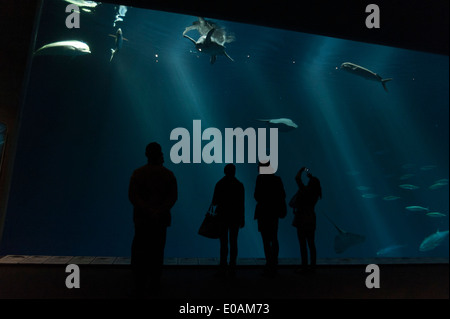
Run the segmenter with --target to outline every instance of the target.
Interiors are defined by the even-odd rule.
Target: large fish
[[[121,50],[123,43],[124,39],[125,40],[127,39],[123,38],[123,34],[121,28],[118,28],[116,35],[109,35],[115,38],[115,47],[113,50],[111,47],[111,52],[110,63],[117,52]]]
[[[344,252],[344,251],[353,246],[364,242],[365,240],[365,236],[360,235],[348,232],[343,230],[334,223],[326,214],[322,212],[322,213],[330,222],[334,227],[338,230],[339,234],[335,236],[334,244],[334,248],[335,252],[339,254]]]
[[[406,207],[405,208],[405,209],[410,211],[417,212],[429,212],[429,208],[427,208],[420,206],[408,206]]]
[[[441,244],[444,240],[449,234],[449,230],[440,232],[438,229],[437,232],[430,235],[424,239],[419,248],[419,250],[423,252],[426,251],[432,250]]]
[[[85,43],[77,40],[69,40],[67,41],[61,41],[48,44],[43,46],[36,51],[33,55],[58,55],[75,56],[89,54],[91,53],[89,46]]]
[[[269,127],[278,128],[279,130],[280,131],[285,132],[290,131],[297,128],[299,126],[290,119],[286,118],[279,118],[277,119],[257,119],[257,120],[262,122],[266,122]]]
[[[381,83],[386,92],[388,91],[385,83],[392,80],[392,78],[386,78],[384,79],[376,73],[356,64],[348,62],[345,62],[341,64],[340,68],[345,70],[351,73],[362,77],[366,79],[376,81]]]
[[[429,189],[433,190],[442,188],[446,186],[448,186],[448,182],[444,181],[440,182],[435,182],[433,185],[429,186]]]

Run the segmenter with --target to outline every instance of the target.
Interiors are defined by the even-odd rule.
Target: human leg
[[[230,265],[236,265],[236,263],[238,252],[238,237],[239,227],[237,226],[232,226],[229,231],[230,249]]]
[[[315,231],[313,230],[308,233],[307,240],[309,251],[311,262],[311,266],[314,267],[316,266],[316,254],[315,235]]]
[[[308,264],[308,255],[306,237],[304,231],[298,228],[297,229],[297,234],[299,242],[300,249],[301,261],[302,267],[306,267]]]

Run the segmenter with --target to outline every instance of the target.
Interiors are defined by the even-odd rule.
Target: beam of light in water
[[[181,41],[174,44],[172,49],[167,52],[174,52],[167,57],[171,62],[171,67],[168,71],[172,86],[178,89],[174,93],[183,106],[181,118],[187,119],[191,126],[193,119],[201,119],[204,127],[223,122],[220,111],[214,111],[222,101],[217,104],[211,104],[210,92],[205,87],[203,75],[198,73],[197,67],[211,67],[206,59],[191,59],[180,53],[185,51],[188,56],[190,52],[185,50],[191,43]],[[252,231],[252,221],[254,207],[252,194],[253,190],[246,189],[246,211],[246,227],[239,234],[239,242],[240,256],[262,256],[263,252],[260,247],[260,237],[258,233]],[[182,169],[190,169],[191,173],[197,171],[202,177],[202,182],[195,192],[202,195],[197,201],[205,203],[205,213],[213,194],[214,186],[223,176],[224,163],[218,164],[204,165],[188,164]],[[211,253],[214,257],[218,252],[219,246],[213,245],[207,240],[197,235],[198,228],[204,215],[197,211],[194,220],[191,215],[183,213],[183,206],[174,208],[174,215],[180,220],[173,227],[173,232],[186,233],[186,229],[178,229],[178,227],[190,228],[190,242],[197,243],[196,247],[204,247],[201,253]],[[245,169],[237,165],[236,177],[247,186],[252,184],[247,183]],[[193,186],[189,180],[183,180],[181,176],[179,184],[180,189],[188,189]],[[192,255],[200,252],[193,250]],[[190,202],[193,198],[185,198]],[[175,252],[175,256],[179,256],[179,252]],[[179,251],[179,246],[173,248]],[[170,246],[167,253],[171,253]],[[213,66],[217,69],[218,65]]]
[[[312,62],[313,67],[309,71],[302,74],[304,83],[309,83],[312,89],[310,90],[311,100],[316,101],[316,111],[318,116],[314,119],[316,126],[322,128],[322,133],[319,128],[319,137],[326,148],[332,145],[337,148],[330,148],[329,153],[330,159],[336,160],[343,163],[344,166],[352,170],[372,174],[372,171],[367,171],[369,167],[376,169],[378,164],[371,159],[371,155],[366,147],[366,141],[359,135],[354,133],[358,131],[355,121],[356,119],[349,111],[345,112],[345,101],[337,100],[335,96],[342,95],[334,88],[329,86],[329,82],[323,79],[324,69],[331,66],[324,65],[322,61],[328,60],[323,56],[327,52],[339,52],[340,48],[337,41],[333,39],[323,39]],[[363,215],[368,225],[371,225],[373,229],[382,230],[382,232],[376,232],[377,240],[385,238],[391,238],[392,234],[386,232],[386,222],[382,220],[377,208],[372,201],[363,200],[358,204],[363,207],[362,211],[353,211],[352,214]],[[364,179],[364,174],[357,174],[350,180],[355,184],[349,188],[354,190],[359,185],[363,185],[368,181]],[[348,211],[349,203],[343,205],[348,208],[343,212],[335,212],[341,215]],[[355,209],[359,206],[355,204],[349,206]],[[344,209],[342,205],[338,203],[337,207]],[[343,169],[337,174],[344,174]],[[337,154],[332,151],[336,149]],[[347,219],[352,218],[348,215]]]

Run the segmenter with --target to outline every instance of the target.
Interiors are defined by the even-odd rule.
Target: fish
[[[337,230],[339,234],[335,236],[334,243],[334,249],[336,253],[340,254],[347,250],[349,248],[356,245],[364,242],[366,237],[358,234],[356,234],[345,231],[336,225],[326,214],[322,212],[322,213]]]
[[[269,127],[277,128],[282,132],[287,132],[295,129],[299,126],[298,125],[288,118],[280,118],[276,119],[257,119],[257,121],[265,122],[267,123]]]
[[[401,198],[402,197],[391,195],[383,197],[383,200],[388,201],[393,201]]]
[[[377,256],[383,256],[395,254],[398,250],[400,250],[405,247],[407,246],[405,245],[393,245],[386,247],[379,250],[376,253]]]
[[[371,189],[371,187],[365,186],[357,186],[356,188],[360,191],[367,191]]]
[[[365,194],[360,195],[364,198],[369,199],[370,199],[378,197],[378,195],[376,194],[371,193],[367,193]]]
[[[424,251],[429,251],[434,249],[441,244],[444,240],[449,234],[449,230],[440,232],[438,229],[436,232],[426,237],[422,242],[419,247],[419,251],[426,252]]]
[[[438,218],[445,217],[448,215],[438,212],[430,212],[426,214],[428,216],[434,218]]]
[[[442,188],[449,185],[448,184],[447,182],[438,182],[434,184],[428,187],[430,188],[428,189],[433,190]]]
[[[402,184],[400,185],[399,186],[399,187],[407,190],[415,190],[420,188],[421,187],[410,184]]]
[[[224,55],[233,62],[235,61],[229,56],[225,50],[225,46],[217,42],[211,37],[215,30],[216,29],[212,28],[207,34],[208,35],[203,35],[196,41],[187,35],[183,34],[183,36],[193,42],[197,50],[200,52],[210,55],[210,64],[214,64],[218,55]]]
[[[127,39],[123,37],[123,33],[121,29],[122,28],[118,28],[116,35],[109,35],[115,38],[115,48],[113,49],[111,49],[111,55],[110,62],[111,62],[115,54],[120,50],[121,50],[123,43],[124,39],[125,41],[129,41]]]
[[[386,78],[384,79],[376,73],[367,69],[363,67],[350,62],[345,62],[341,64],[340,69],[344,69],[344,70],[356,75],[360,76],[366,79],[376,81],[381,83],[385,91],[387,92],[386,82],[393,80],[392,78]]]
[[[55,42],[45,45],[38,49],[33,55],[39,56],[44,55],[58,55],[75,56],[89,54],[91,53],[89,46],[85,43],[77,40],[69,40],[63,41]]]
[[[405,209],[410,211],[417,212],[425,212],[423,211],[429,212],[429,208],[427,208],[420,206],[408,206],[406,207],[405,208]]]

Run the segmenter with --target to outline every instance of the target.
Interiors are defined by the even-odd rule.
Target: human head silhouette
[[[160,144],[159,144],[155,142],[152,142],[147,145],[146,149],[145,154],[148,159],[149,164],[162,164],[164,161],[162,150]]]
[[[233,177],[235,176],[236,168],[234,164],[227,164],[224,169],[224,171],[225,175],[229,177]]]

